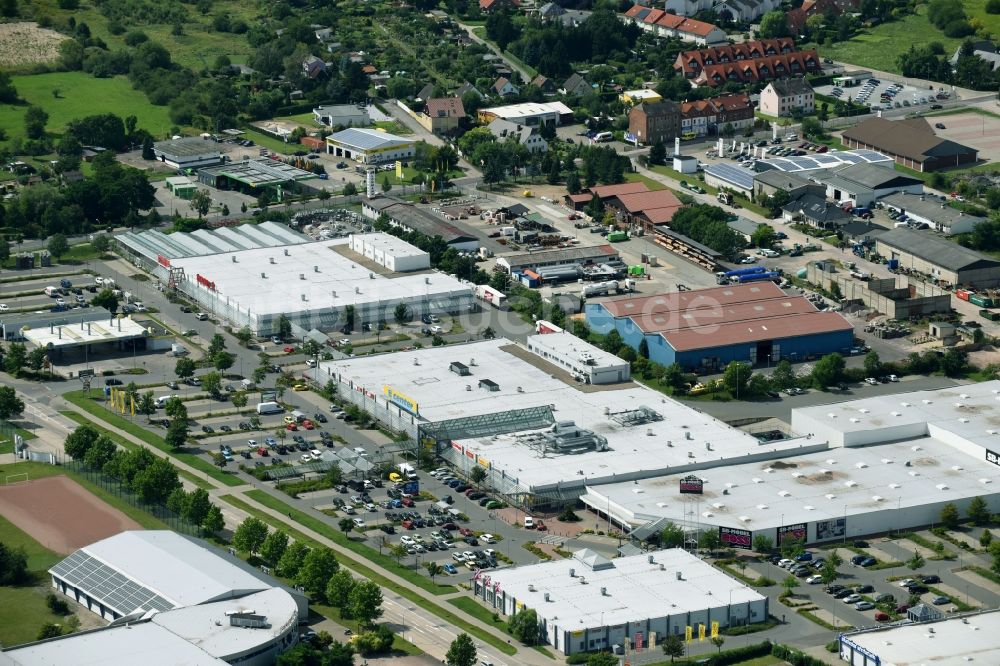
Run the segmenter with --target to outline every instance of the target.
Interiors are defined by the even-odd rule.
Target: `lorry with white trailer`
[[[630,279],[620,281],[612,280],[595,283],[585,286],[582,295],[586,298],[605,295],[623,293],[634,291],[636,284],[634,280]]]
[[[488,303],[498,309],[504,309],[507,297],[500,291],[487,285],[477,285],[475,291],[476,297]]]

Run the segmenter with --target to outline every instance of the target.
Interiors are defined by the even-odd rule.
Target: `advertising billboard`
[[[781,546],[786,540],[800,540],[805,542],[807,538],[807,529],[805,523],[791,525],[778,527],[777,532],[777,546]]]
[[[752,532],[747,530],[720,526],[719,531],[720,540],[724,546],[749,550],[752,550]]]
[[[697,476],[689,475],[681,479],[679,490],[681,494],[703,494],[703,480]]]
[[[843,538],[846,534],[846,517],[816,522],[816,540],[819,541],[839,538]]]
[[[414,415],[418,415],[419,412],[418,403],[411,398],[387,385],[383,386],[383,393],[389,401]]]
[[[986,461],[996,465],[1000,466],[1000,454],[998,454],[989,449],[985,449],[985,457]]]

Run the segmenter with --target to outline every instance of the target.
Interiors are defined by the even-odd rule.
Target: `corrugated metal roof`
[[[635,316],[630,318],[640,330],[646,333],[661,333],[701,327],[710,327],[731,323],[742,322],[816,312],[816,308],[805,297],[787,297],[727,305],[713,304],[706,307],[701,307]]]
[[[332,141],[362,150],[368,150],[388,147],[396,145],[408,145],[416,142],[412,139],[408,139],[385,132],[359,128],[349,128],[326,137],[328,141]]]
[[[888,252],[882,252],[882,245],[910,254],[947,270],[956,271],[966,270],[975,266],[1000,268],[1000,262],[967,248],[929,233],[902,228],[888,230],[877,238],[879,250],[884,256],[888,256]]]
[[[853,327],[841,314],[834,312],[815,312],[768,318],[749,322],[735,322],[718,325],[708,325],[660,334],[675,351],[690,351],[700,349],[715,348],[736,344],[788,338],[827,333],[853,331]]]
[[[259,225],[245,224],[234,227],[223,227],[213,230],[204,229],[189,233],[179,233],[165,234],[157,230],[151,230],[139,233],[127,232],[116,236],[116,241],[153,260],[159,255],[172,259],[209,255],[232,251],[265,247],[274,247],[311,242],[311,239],[283,225],[272,222],[265,222]]]
[[[658,294],[640,298],[625,297],[603,301],[599,304],[615,317],[643,315],[702,307],[749,302],[784,297],[784,292],[771,281],[751,284],[729,285],[699,290]]]

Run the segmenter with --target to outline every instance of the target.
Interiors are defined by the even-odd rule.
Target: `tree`
[[[947,377],[959,377],[964,373],[966,365],[966,353],[953,347],[948,349],[940,359],[940,369]]]
[[[508,628],[511,634],[518,640],[526,645],[533,645],[538,641],[539,627],[539,623],[536,611],[532,609],[518,611],[508,622]]]
[[[325,594],[327,603],[335,608],[340,609],[343,617],[349,610],[349,603],[350,595],[357,582],[350,572],[344,569],[340,569],[331,576],[328,582]]]
[[[315,601],[324,601],[326,588],[330,578],[339,568],[339,563],[331,549],[324,547],[319,547],[309,551],[305,557],[295,579],[296,584],[302,586],[307,594]]]
[[[774,546],[773,541],[768,535],[762,534],[756,534],[753,539],[753,549],[758,552],[764,554],[772,552]]]
[[[278,332],[279,337],[283,340],[290,338],[292,333],[292,326],[290,320],[283,314],[279,316],[277,324]]]
[[[84,461],[87,467],[96,470],[103,470],[104,466],[113,458],[117,448],[114,442],[105,436],[100,436],[93,444],[84,456]]]
[[[661,165],[666,163],[666,148],[662,141],[658,141],[650,147],[649,154],[649,163],[653,165]]]
[[[129,485],[131,490],[139,495],[144,502],[156,504],[164,503],[174,489],[180,486],[177,470],[166,458],[155,458],[152,462],[137,471]]]
[[[195,362],[190,358],[185,356],[178,359],[175,365],[175,373],[177,377],[183,379],[191,377],[194,375],[196,368]]]
[[[354,196],[358,194],[357,186],[352,182],[347,182],[343,188],[342,193],[345,196]]]
[[[262,544],[260,550],[260,554],[262,559],[273,567],[277,565],[288,548],[289,540],[288,534],[281,530],[275,530],[267,535]]]
[[[148,417],[155,413],[156,407],[154,395],[152,391],[146,391],[141,396],[137,404],[137,409],[139,413]]]
[[[877,378],[881,376],[882,372],[882,364],[879,356],[877,352],[871,349],[864,357],[864,370],[867,377],[872,377]]]
[[[226,349],[226,338],[219,333],[215,333],[210,340],[207,350],[207,356],[211,358]]]
[[[676,634],[669,634],[663,641],[661,644],[662,649],[665,655],[670,657],[671,662],[672,664],[675,658],[684,656],[685,652],[685,646],[682,638]]]
[[[618,666],[619,662],[617,657],[609,653],[602,652],[590,655],[586,663],[589,666]]]
[[[261,520],[251,516],[245,519],[237,528],[233,535],[232,542],[233,547],[240,551],[254,555],[259,551],[268,535],[268,529],[266,524]]]
[[[37,636],[37,640],[44,640],[58,637],[63,635],[63,631],[60,625],[55,623],[44,623],[40,629]]]
[[[203,531],[207,534],[218,534],[224,527],[224,518],[220,508],[216,505],[212,504],[209,509],[201,526]]]
[[[741,392],[746,398],[746,386],[752,374],[752,367],[747,363],[736,361],[732,361],[726,367],[723,376],[723,386],[735,397],[739,399]]]
[[[981,496],[976,496],[970,502],[967,512],[968,518],[977,526],[983,526],[991,523],[991,516],[988,505]]]
[[[299,541],[295,541],[289,545],[280,559],[277,566],[277,572],[284,577],[294,579],[298,574],[304,561],[310,550],[307,545]]]
[[[212,505],[207,490],[198,488],[188,493],[183,508],[183,515],[191,524],[200,526],[204,523],[207,516]]]
[[[215,371],[204,374],[201,378],[202,384],[202,388],[214,398],[219,399],[222,395],[221,391],[222,387],[222,375]]]
[[[23,400],[18,397],[14,388],[7,386],[0,386],[0,420],[8,420],[23,413],[25,406]]]
[[[471,470],[469,478],[476,485],[480,484],[487,478],[486,470],[479,466],[476,466]]]
[[[718,636],[711,637],[710,641],[713,645],[717,647],[718,652],[721,653],[721,649],[725,641],[725,637],[721,635],[716,635]]]
[[[683,528],[673,523],[667,523],[660,535],[660,545],[664,548],[676,548],[684,546],[685,533]]]
[[[28,139],[42,139],[45,134],[45,129],[49,116],[45,110],[39,106],[31,105],[25,111],[24,119],[25,133]]]
[[[18,585],[27,582],[31,577],[27,567],[27,556],[25,550],[21,547],[12,548],[0,541],[0,585],[5,586]]]
[[[213,366],[222,373],[232,367],[237,357],[233,353],[226,351],[220,351],[212,357]]]
[[[356,585],[350,592],[348,605],[351,617],[357,620],[363,626],[369,627],[385,612],[382,608],[383,596],[379,585],[371,581],[364,581]]]
[[[780,390],[794,386],[796,382],[796,377],[792,365],[787,359],[783,359],[777,365],[771,375],[771,384],[774,389]]]
[[[773,247],[776,240],[776,236],[773,228],[768,225],[760,224],[751,236],[751,241],[754,246],[760,248],[769,248]]]
[[[395,307],[394,314],[394,318],[397,324],[401,325],[410,320],[410,314],[409,307],[404,303],[400,303]]]
[[[957,507],[954,503],[949,502],[942,507],[940,514],[940,519],[941,521],[947,529],[954,530],[958,528],[959,524],[959,513]]]
[[[188,417],[188,414],[186,406],[179,396],[172,396],[166,400],[164,407],[164,411],[166,415],[172,419],[186,421]]]
[[[93,306],[103,307],[113,314],[117,311],[119,302],[118,298],[111,289],[102,289],[91,301]]]
[[[65,235],[58,233],[51,236],[48,241],[46,248],[49,253],[57,260],[66,255],[69,251],[69,245]]]
[[[792,575],[788,575],[782,580],[781,584],[785,591],[787,595],[791,595],[793,590],[800,585],[799,579]]]
[[[47,354],[45,348],[37,347],[28,353],[27,362],[28,367],[33,371],[38,372],[44,367],[47,359]]]
[[[988,549],[992,543],[993,539],[991,532],[987,529],[988,530],[984,530],[980,537],[979,541],[981,546]]]
[[[813,383],[820,389],[824,389],[840,381],[843,376],[845,365],[843,357],[837,353],[833,353],[825,356],[818,361],[815,365],[812,374]]]
[[[925,559],[915,550],[912,557],[907,560],[906,564],[908,568],[915,571],[924,567],[925,565]]]
[[[448,666],[475,666],[477,658],[477,651],[473,640],[465,633],[460,633],[450,645],[445,657],[445,660]]]
[[[210,193],[204,189],[198,189],[191,197],[189,202],[190,208],[198,214],[199,219],[208,213],[210,209],[212,201]]]
[[[353,530],[354,526],[352,519],[347,518],[343,518],[339,520],[338,525],[339,529],[347,536]]]
[[[10,344],[4,357],[4,368],[8,374],[19,376],[27,362],[27,354],[26,347],[21,343],[14,343]]]
[[[67,437],[64,444],[64,449],[67,455],[71,456],[75,460],[83,460],[84,457],[100,436],[100,434],[96,429],[89,425],[80,425],[71,432]],[[0,394],[9,388],[11,387],[0,387]]]
[[[708,551],[710,554],[716,550],[721,546],[721,539],[717,530],[708,529],[710,530],[703,531],[699,536],[698,541],[698,547]]]
[[[758,31],[756,33],[759,38],[775,38],[788,36],[787,20],[784,12],[780,11],[772,11],[767,13],[761,18]]]
[[[839,574],[837,566],[833,559],[828,559],[823,564],[820,571],[821,579],[824,584],[829,584],[836,580]]]
[[[440,575],[442,572],[442,566],[435,562],[431,561],[426,563],[426,568],[433,582],[437,575]]]

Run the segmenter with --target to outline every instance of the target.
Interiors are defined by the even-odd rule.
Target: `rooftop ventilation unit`
[[[304,273],[300,273],[300,280],[305,280],[306,278]]]
[[[545,602],[550,602],[551,600],[550,593],[546,592],[545,594],[544,592],[544,598]]]
[[[237,258],[235,255],[231,255],[232,263],[239,263],[237,262]]]
[[[655,559],[653,555],[649,554],[647,558],[648,559],[648,563],[653,564],[655,563]]]
[[[314,265],[314,271],[315,273],[319,273],[320,272],[319,267],[318,265]]]
[[[267,276],[266,275],[264,272],[260,272],[262,273],[260,274],[262,279],[266,279]]]
[[[276,264],[275,260],[273,257],[269,257],[269,263],[273,265],[274,264]]]
[[[534,585],[533,584],[529,584],[528,587],[528,591],[531,592],[535,592],[536,590]]]
[[[676,579],[677,581],[683,580],[683,575],[681,571],[677,571],[676,573],[675,571]]]
[[[575,568],[570,568],[569,571],[569,575],[571,578],[575,578]]]
[[[375,279],[375,275],[373,272],[369,272],[369,275],[370,279],[374,280]]]
[[[361,294],[360,289],[359,287],[355,287],[355,293],[357,294]]]
[[[305,293],[301,294],[301,299],[303,302],[307,301],[307,297]]]
[[[606,587],[601,587],[600,590],[601,596],[608,596]]]
[[[289,256],[289,251],[286,247],[284,250],[284,254],[285,256]]]

